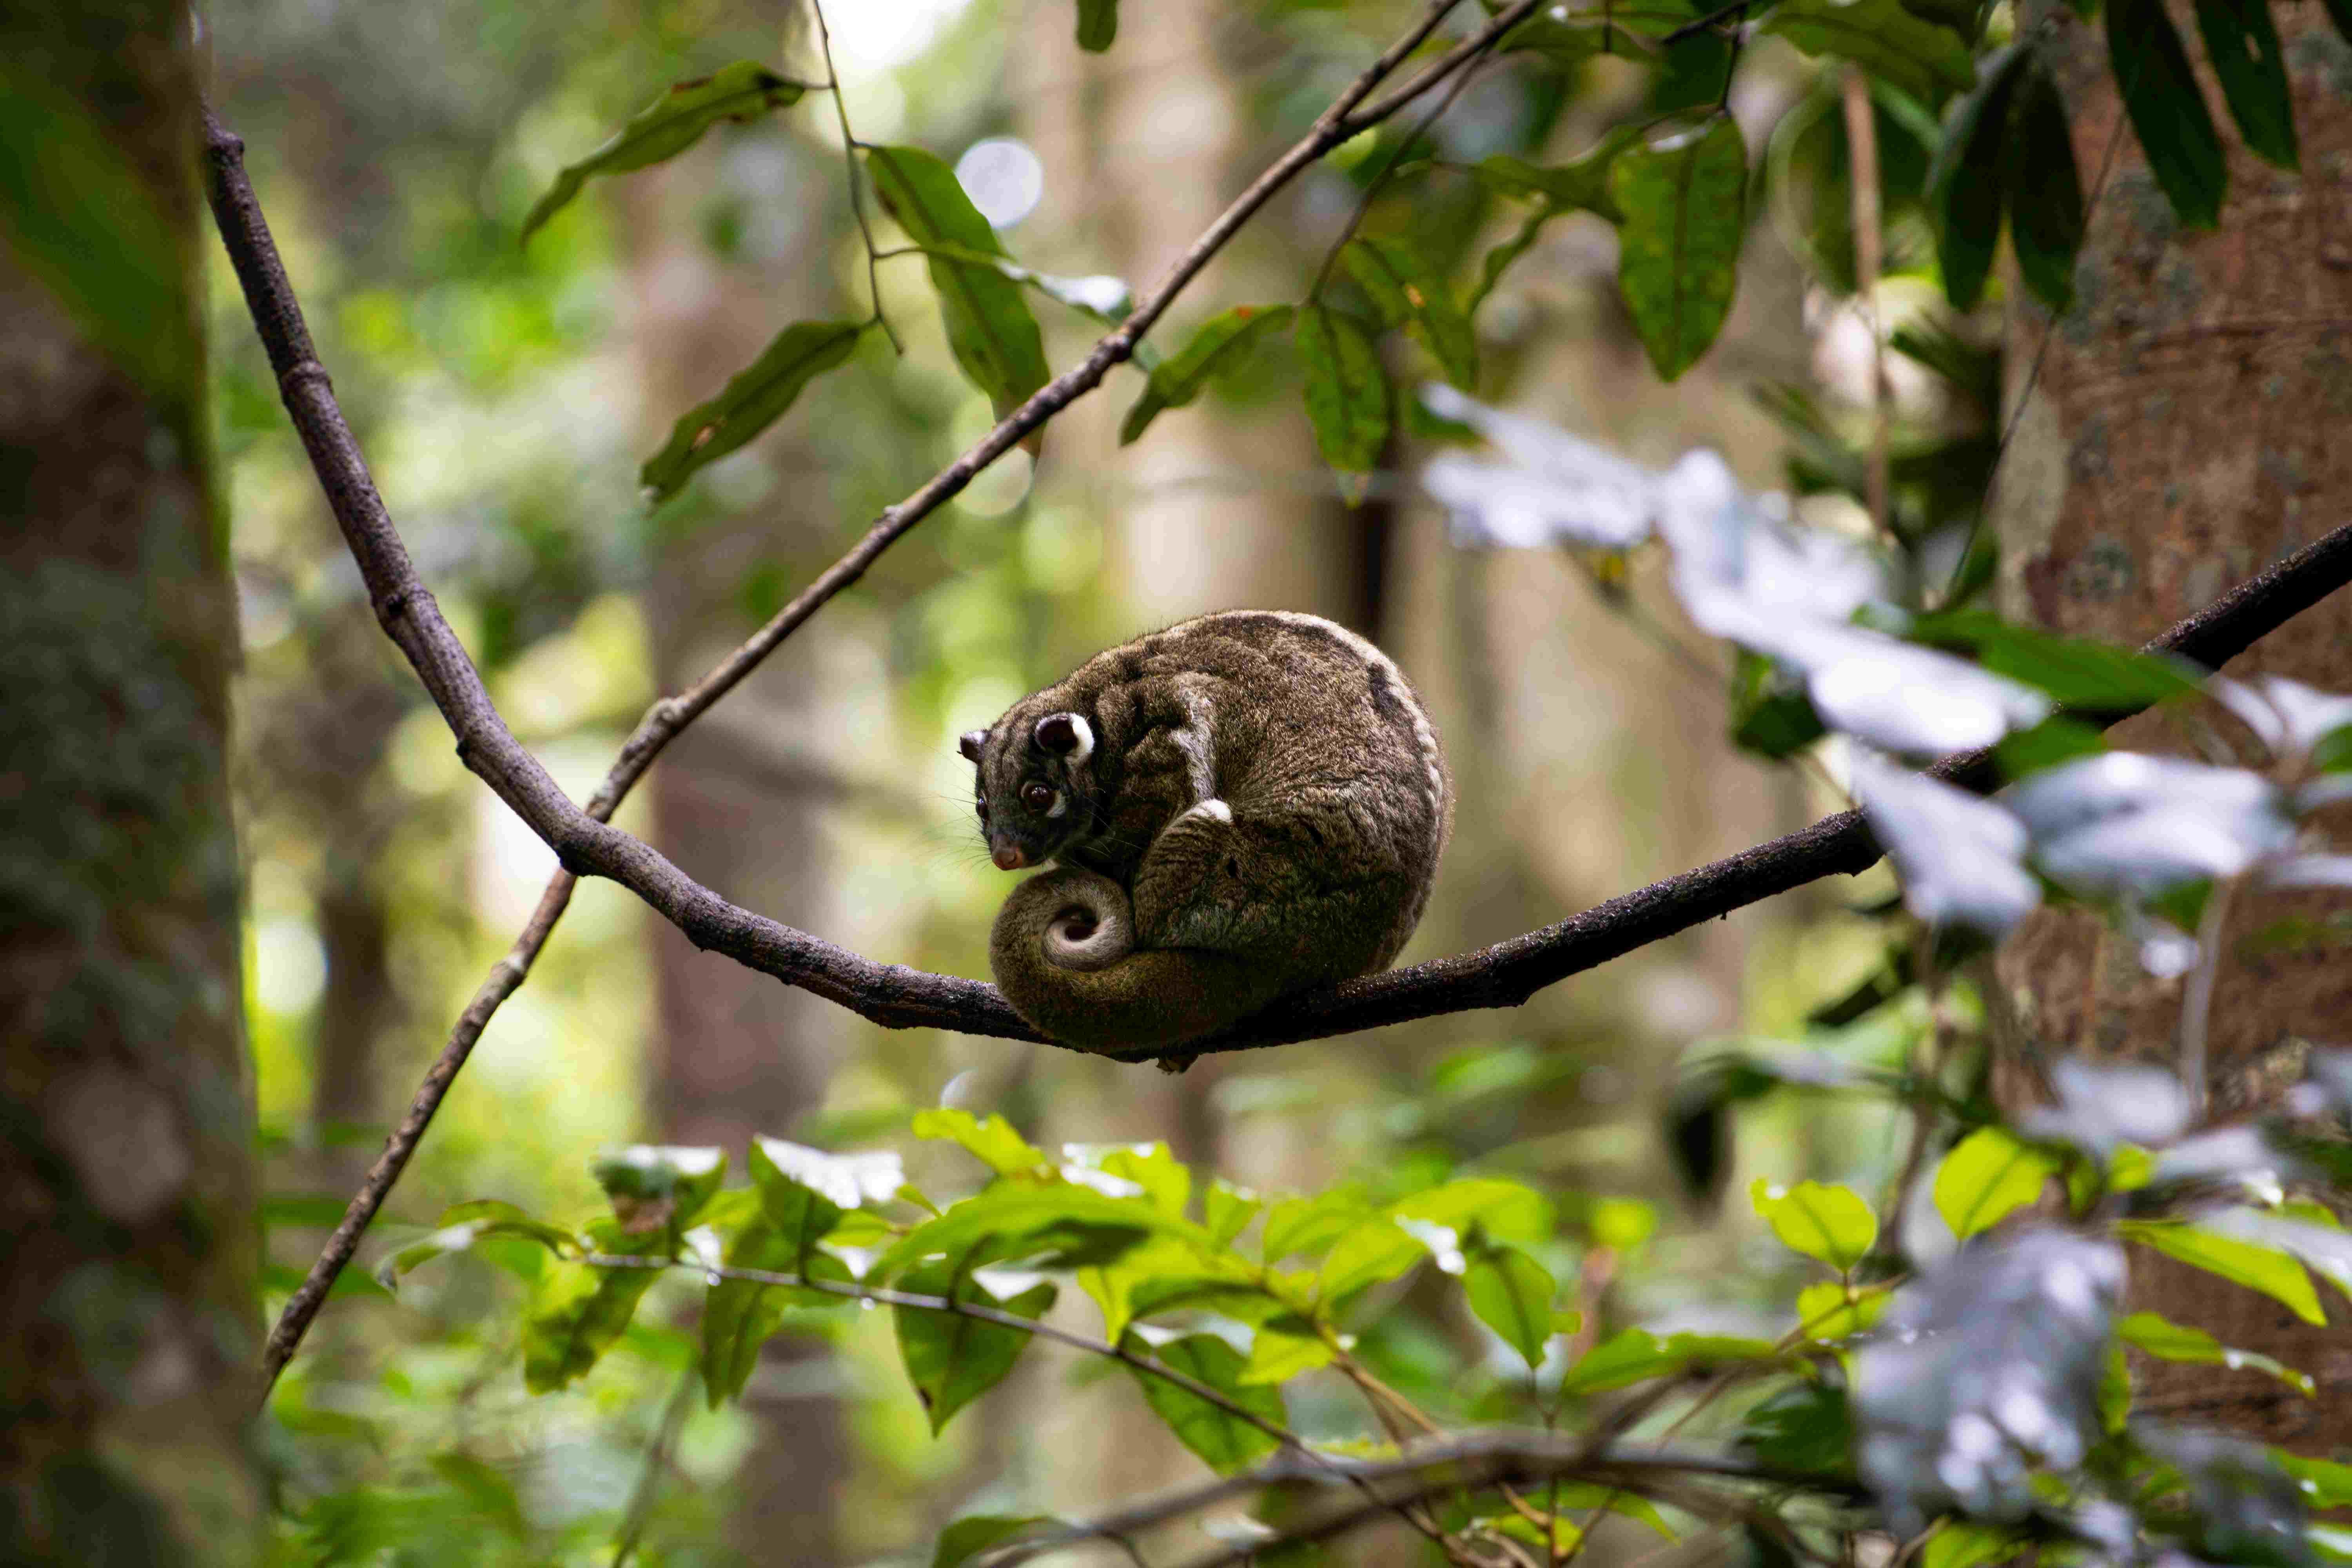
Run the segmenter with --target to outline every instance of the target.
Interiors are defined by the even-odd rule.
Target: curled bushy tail
[[[991,961],[995,981],[1016,1013],[1052,1039],[1081,1049],[1124,1054],[1173,1047],[1220,1030],[1271,1003],[1285,987],[1268,965],[1234,954],[1202,949],[1135,949],[1131,900],[1118,884],[1089,872],[1062,868],[1022,882],[1007,899],[992,928]]]

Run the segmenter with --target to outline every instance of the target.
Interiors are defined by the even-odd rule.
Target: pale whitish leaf
[[[2311,1377],[2264,1354],[2229,1348],[2202,1330],[2172,1322],[2157,1313],[2142,1311],[2126,1315],[2116,1323],[2116,1333],[2126,1342],[2157,1358],[2178,1363],[2221,1365],[2234,1370],[2261,1371],[2310,1396],[2316,1389]]]
[[[2114,1309],[2126,1276],[2122,1250],[2107,1242],[2041,1227],[1972,1246],[1899,1290],[1879,1332],[1855,1352],[1852,1369],[1857,1468],[1883,1502],[1897,1532],[1908,1536],[1947,1507],[1991,1517],[2012,1517],[2033,1500],[2028,1479],[2039,1463],[2062,1472],[2080,1464],[2103,1430],[2098,1405]]]
[[[2122,1143],[2156,1149],[2178,1138],[2187,1126],[2190,1107],[2179,1079],[2166,1068],[2144,1065],[2096,1065],[2069,1056],[2053,1064],[2049,1074],[2057,1102],[2032,1109],[2019,1121],[2019,1130],[2036,1141],[2072,1144],[2105,1160]]]
[[[2294,857],[2265,868],[2262,879],[2266,885],[2285,888],[2352,888],[2352,855],[2332,854],[2315,854]]]
[[[2035,1202],[2058,1166],[2050,1153],[2021,1142],[2005,1129],[1988,1126],[1976,1131],[1955,1146],[1939,1163],[1931,1191],[1937,1212],[1961,1241],[1991,1227],[2014,1211]]]
[[[2021,864],[2027,836],[2022,824],[1998,805],[1922,774],[1891,767],[1859,749],[1850,758],[1854,792],[1874,833],[1898,871],[1906,909],[1931,926],[1958,925],[2000,937],[2041,902],[2041,886]]]
[[[2208,681],[2207,690],[2249,726],[2273,755],[2287,756],[2307,751],[2329,732],[2352,723],[2352,697],[2321,691],[2305,684],[2277,676],[2259,676],[2245,683],[2217,676]]]
[[[1549,424],[1485,405],[1448,386],[1433,383],[1419,390],[1423,404],[1441,417],[1467,424],[1510,459],[1509,467],[1481,462],[1457,453],[1442,454],[1424,469],[1423,487],[1451,510],[1456,545],[1530,549],[1566,542],[1617,550],[1629,547],[1649,535],[1658,503],[1658,475]]]
[[[2050,700],[2031,689],[1945,654],[1851,626],[1799,624],[1778,629],[1763,626],[1742,642],[1804,670],[1807,696],[1826,725],[1890,752],[1934,757],[1991,744],[2011,731],[2031,728],[2053,711]]]
[[[2352,1234],[2334,1225],[2245,1209],[2232,1209],[2201,1216],[2200,1225],[2206,1229],[2291,1253],[2331,1282],[2348,1297],[2352,1297]]]
[[[854,1209],[896,1196],[905,1183],[901,1156],[892,1150],[838,1154],[763,1136],[755,1138],[756,1147],[781,1173],[808,1188],[841,1209]]]
[[[2238,875],[2262,858],[2288,848],[2294,834],[2278,792],[2266,779],[2242,769],[2215,767],[2175,758],[2119,752],[2097,754],[2038,773],[2003,793],[2004,804],[2028,825],[2041,868],[2055,880],[2086,890],[2147,894],[2188,881]]]
[[[1877,1220],[1866,1203],[1848,1186],[1807,1181],[1785,1187],[1759,1177],[1751,1185],[1751,1200],[1758,1214],[1766,1219],[1785,1246],[1841,1271],[1850,1269],[1868,1254],[1877,1237]]]

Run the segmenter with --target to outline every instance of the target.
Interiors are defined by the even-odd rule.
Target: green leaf
[[[1937,254],[1947,298],[1956,310],[1969,310],[1979,302],[1998,245],[2002,213],[2001,150],[2016,85],[2030,58],[2023,47],[2012,46],[1995,52],[1981,63],[1975,88],[1966,95],[1949,120],[1928,172],[1927,205],[1937,230]]]
[[[1278,1201],[1268,1210],[1262,1236],[1263,1256],[1265,1261],[1272,1264],[1288,1257],[1319,1251],[1353,1229],[1372,1212],[1360,1194],[1345,1186],[1307,1197],[1296,1197]]]
[[[2181,41],[2162,0],[2113,0],[2105,6],[2105,28],[2114,78],[2155,177],[2180,222],[2190,228],[2216,227],[2227,187],[2226,156]]]
[[[1601,26],[1561,20],[1552,16],[1537,15],[1511,30],[1496,47],[1496,54],[1527,53],[1538,55],[1549,64],[1561,69],[1574,69],[1600,55],[1633,53],[1629,46],[1620,42],[1622,32],[1612,37],[1610,30]]]
[[[929,253],[926,265],[940,302],[950,346],[965,376],[990,397],[1000,419],[1020,405],[1049,379],[1040,331],[1017,283],[992,268]],[[1004,255],[992,227],[972,205],[948,164],[920,148],[868,147],[866,164],[882,203],[913,241],[926,247],[954,247],[992,257]]]
[[[1360,320],[1319,305],[1308,305],[1298,315],[1296,340],[1305,380],[1305,403],[1321,455],[1335,472],[1343,497],[1350,505],[1361,503],[1390,430],[1390,394],[1386,374],[1371,336]]]
[[[1894,0],[1782,0],[1761,25],[1760,32],[1780,36],[1807,54],[1838,56],[1863,67],[1874,76],[1933,108],[1951,92],[1967,90],[1976,79],[1967,42],[1950,29],[1915,15]]]
[[[1563,1376],[1559,1390],[1563,1394],[1583,1394],[1608,1391],[1695,1366],[1727,1362],[1767,1362],[1780,1359],[1780,1351],[1769,1342],[1738,1337],[1685,1334],[1663,1337],[1640,1329],[1626,1329],[1596,1345]]]
[[[466,1500],[474,1515],[490,1522],[501,1533],[519,1542],[529,1533],[521,1504],[513,1480],[505,1470],[464,1452],[447,1452],[434,1456],[428,1462],[431,1469]]]
[[[1610,165],[1610,192],[1623,216],[1620,237],[1620,288],[1652,363],[1661,378],[1672,382],[1700,357],[1715,339],[1728,314],[1737,284],[1738,255],[1745,234],[1746,151],[1737,125],[1727,117],[1710,119],[1703,129],[1686,129],[1664,139],[1630,146]]]
[[[1150,1408],[1187,1448],[1220,1473],[1228,1474],[1246,1468],[1279,1447],[1276,1438],[1256,1426],[1160,1377],[1129,1366]],[[1226,1396],[1234,1404],[1279,1428],[1287,1417],[1278,1389],[1269,1385],[1246,1386],[1240,1381],[1246,1363],[1240,1353],[1215,1334],[1195,1333],[1160,1345],[1153,1359]],[[1144,1353],[1150,1347],[1131,1332],[1122,1343],[1130,1352]]]
[[[688,1226],[717,1191],[725,1175],[726,1157],[722,1149],[635,1145],[601,1152],[592,1163],[592,1173],[610,1200],[624,1231],[633,1234],[665,1231],[674,1236]]]
[[[721,1277],[708,1288],[700,1326],[700,1366],[708,1403],[712,1409],[740,1394],[756,1366],[761,1346],[783,1325],[793,1308],[838,1308],[849,1306],[851,1299],[835,1293]],[[832,1254],[814,1248],[803,1250],[763,1215],[731,1237],[721,1257],[723,1266],[789,1274],[846,1284],[854,1282],[847,1266]]]
[[[1229,1246],[1264,1206],[1263,1201],[1254,1193],[1229,1184],[1222,1178],[1214,1178],[1205,1197],[1205,1224],[1213,1246],[1222,1248]]]
[[[2280,42],[2266,0],[2197,0],[2195,14],[2207,57],[2249,149],[2275,165],[2294,171],[2299,163],[2289,84]]]
[[[2316,1394],[2314,1380],[2307,1374],[2288,1366],[2263,1353],[2231,1349],[2202,1330],[2173,1322],[2152,1311],[2130,1313],[2116,1323],[2116,1332],[2123,1341],[2158,1359],[2179,1363],[2217,1365],[2263,1372],[2310,1396]]]
[[[1785,759],[1804,749],[1826,733],[1826,727],[1812,707],[1801,683],[1785,675],[1775,660],[1744,648],[1737,650],[1730,679],[1731,731],[1734,742],[1742,749],[1772,760]]]
[[[932,1434],[937,1436],[954,1414],[1007,1375],[1032,1338],[1028,1332],[952,1311],[904,1306],[892,1307],[901,1360],[928,1415]],[[1008,1300],[1000,1300],[972,1278],[966,1260],[941,1258],[918,1266],[901,1278],[899,1289],[998,1309],[1034,1321],[1052,1304],[1057,1292],[1051,1282],[1041,1282]]]
[[[2125,1221],[2117,1227],[2120,1236],[2191,1266],[2268,1295],[2284,1304],[2306,1322],[2323,1326],[2326,1321],[2315,1287],[2302,1262],[2284,1251],[2176,1222]]]
[[[1616,158],[1641,141],[1639,127],[1626,126],[1610,130],[1589,151],[1559,165],[1536,165],[1507,154],[1489,155],[1473,168],[1473,175],[1489,191],[1514,200],[1535,202],[1546,209],[1547,216],[1575,211],[1589,211],[1616,224],[1624,216],[1610,189],[1610,171]]]
[[[1036,1532],[1043,1527],[1063,1525],[1063,1521],[1054,1516],[1018,1516],[976,1515],[955,1521],[940,1532],[931,1562],[931,1568],[957,1568],[984,1551],[1024,1534]]]
[[[1389,1207],[1395,1217],[1442,1225],[1466,1236],[1474,1224],[1490,1238],[1525,1247],[1539,1246],[1551,1237],[1554,1215],[1549,1199],[1521,1183],[1497,1178],[1478,1177],[1454,1180],[1401,1199]],[[1601,1199],[1592,1205],[1593,1219],[1611,1212],[1610,1205],[1633,1200]],[[1641,1215],[1617,1216],[1639,1222]],[[1654,1224],[1654,1213],[1646,1217]]]
[[[541,1272],[522,1325],[525,1384],[530,1393],[549,1393],[562,1388],[590,1370],[628,1326],[637,1304],[663,1270],[648,1268],[606,1268],[576,1261],[558,1261]],[[659,1235],[627,1234],[612,1219],[598,1219],[588,1229],[594,1251],[619,1255],[649,1256],[664,1238]]]
[[[1295,313],[1292,306],[1236,306],[1202,323],[1184,348],[1150,371],[1145,390],[1124,416],[1118,434],[1119,445],[1132,444],[1164,409],[1185,406],[1196,398],[1212,375],[1244,358],[1252,348],[1291,322]]]
[[[377,1265],[373,1277],[386,1290],[396,1290],[400,1279],[422,1264],[453,1253],[469,1250],[480,1240],[496,1236],[518,1236],[538,1243],[561,1258],[579,1251],[579,1240],[570,1230],[533,1219],[515,1205],[493,1200],[479,1200],[456,1205],[443,1214],[438,1229],[394,1251]]]
[[[1845,1389],[1835,1384],[1807,1379],[1789,1384],[1751,1408],[1743,1419],[1737,1447],[1742,1451],[1767,1459],[1785,1470],[1839,1477],[1852,1474],[1853,1418]]]
[[[1892,1300],[1885,1289],[1853,1288],[1838,1281],[1819,1281],[1801,1289],[1796,1302],[1797,1324],[1807,1339],[1821,1342],[1832,1342],[1867,1331],[1883,1315]]]
[[[863,323],[835,321],[798,322],[785,328],[750,366],[731,378],[718,395],[694,407],[677,420],[663,447],[643,465],[639,479],[657,501],[675,494],[693,474],[752,440],[788,410],[810,380],[849,359],[865,330]]]
[[[1547,1507],[1555,1506],[1561,1511],[1604,1511],[1615,1513],[1645,1525],[1665,1540],[1676,1539],[1675,1533],[1650,1500],[1601,1483],[1562,1481],[1555,1490],[1548,1484],[1541,1492]]]
[[[2023,1544],[2022,1538],[2012,1530],[1949,1519],[1934,1532],[1922,1551],[1920,1568],[1979,1568],[1984,1564],[2004,1562],[2017,1555]]]
[[[1391,324],[1402,324],[1438,364],[1450,383],[1467,391],[1475,385],[1477,345],[1467,318],[1454,299],[1451,289],[1421,255],[1406,243],[1391,239],[1359,237],[1343,249],[1342,259],[1369,293],[1379,301]]]
[[[1515,1247],[1500,1247],[1483,1249],[1470,1258],[1463,1276],[1464,1289],[1475,1314],[1524,1358],[1531,1371],[1541,1362],[1551,1332],[1551,1304],[1557,1287],[1549,1273],[1533,1258]]]
[[[1343,1235],[1326,1258],[1318,1277],[1320,1293],[1326,1300],[1337,1301],[1370,1285],[1391,1279],[1406,1272],[1428,1258],[1428,1249],[1423,1243],[1400,1227],[1394,1219],[1383,1214],[1370,1219]]]
[[[1878,1222],[1866,1203],[1848,1186],[1806,1181],[1785,1188],[1759,1177],[1751,1184],[1751,1200],[1758,1214],[1767,1220],[1781,1241],[1794,1250],[1841,1271],[1850,1270],[1868,1254],[1877,1238]]]
[[[1145,1144],[1123,1145],[1065,1145],[1065,1153],[1078,1165],[1137,1185],[1155,1208],[1171,1217],[1181,1219],[1189,1202],[1192,1176],[1190,1170],[1174,1157],[1164,1142]]]
[[[1963,1241],[1989,1228],[2011,1213],[2038,1200],[2048,1180],[2058,1172],[2058,1162],[2044,1151],[2020,1141],[2003,1128],[1987,1125],[1966,1137],[1945,1156],[1937,1171],[1931,1190],[1935,1205],[1955,1236]]]
[[[1115,41],[1118,28],[1118,0],[1077,0],[1076,40],[1082,49],[1097,53],[1107,51]]]
[[[2333,1510],[2352,1506],[2352,1465],[2294,1454],[2273,1447],[2269,1453],[2281,1468],[2295,1479],[2308,1507],[2315,1510]]]
[[[2064,311],[2072,302],[2074,268],[2084,235],[2085,207],[2063,98],[2050,71],[2037,59],[2025,69],[2015,89],[2007,134],[2000,140],[1999,181],[2009,205],[2011,238],[2021,276],[2028,288],[2054,311]]]
[[[2033,772],[2105,751],[2105,734],[2095,726],[2057,714],[2028,729],[2012,732],[1995,746],[1995,756],[2003,780],[2015,780]]]
[[[1003,1116],[992,1112],[984,1122],[960,1109],[928,1109],[916,1112],[909,1128],[918,1138],[956,1142],[1002,1176],[1031,1175],[1051,1169],[1051,1162],[1043,1151],[1025,1142]]]
[[[2066,710],[2092,713],[2132,710],[2198,692],[2198,679],[2182,662],[2083,637],[2066,637],[2011,623],[1987,610],[1957,610],[1916,617],[1905,632],[1907,640],[1972,654],[1985,668],[2040,689]]]
[[[888,1278],[922,1258],[941,1254],[961,1255],[985,1242],[998,1258],[1052,1256],[1057,1268],[1107,1263],[1156,1231],[1198,1246],[1206,1238],[1198,1226],[1161,1214],[1146,1200],[1112,1198],[1073,1184],[999,1184],[959,1203],[905,1235],[874,1267],[877,1278]]]
[[[1243,1386],[1274,1385],[1330,1363],[1336,1353],[1331,1344],[1319,1334],[1310,1321],[1295,1315],[1286,1314],[1268,1319],[1255,1328],[1249,1359],[1237,1382]]]
[[[805,86],[779,76],[749,60],[731,63],[709,77],[677,83],[625,123],[621,132],[588,157],[562,170],[551,188],[530,209],[520,236],[523,241],[576,196],[588,177],[641,170],[672,157],[697,143],[707,131],[722,120],[747,122],[772,110],[794,104],[806,91]]]

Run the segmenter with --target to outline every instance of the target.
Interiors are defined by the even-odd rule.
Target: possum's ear
[[[963,733],[960,738],[958,749],[963,757],[976,764],[981,761],[982,748],[987,737],[987,731],[976,730]]]
[[[1083,716],[1071,712],[1058,712],[1046,715],[1036,721],[1033,733],[1035,743],[1047,752],[1065,757],[1073,763],[1084,761],[1091,752],[1095,742],[1091,727]]]

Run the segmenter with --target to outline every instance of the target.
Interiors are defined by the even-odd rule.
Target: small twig
[[[1475,76],[1480,61],[1475,58],[1457,74],[1451,85],[1427,114],[1397,143],[1358,200],[1340,235],[1328,247],[1305,298],[1311,302],[1318,299],[1337,264],[1340,253],[1353,238],[1378,195],[1398,174],[1409,152],[1452,107]]]
[[[1843,69],[1843,105],[1848,145],[1852,227],[1856,295],[1864,309],[1872,336],[1871,392],[1872,444],[1866,479],[1866,503],[1874,529],[1884,538],[1891,528],[1890,490],[1891,414],[1885,364],[1885,335],[1876,290],[1883,266],[1883,251],[1879,164],[1874,112],[1868,79],[1859,67],[1849,65]]]
[[[887,319],[879,290],[877,249],[863,203],[862,178],[856,156],[860,144],[851,128],[830,46],[829,31],[820,0],[809,0],[827,77],[827,85],[843,140],[843,155],[851,208],[866,250],[873,317],[888,338],[895,352],[903,354],[904,347]]]
[[[643,1471],[632,1495],[620,1529],[615,1534],[611,1568],[625,1568],[638,1545],[650,1515],[661,1476],[666,1469],[692,1403],[692,1395],[699,1382],[698,1370],[690,1366],[680,1373],[649,1445]]]
[[[1725,21],[1736,17],[1744,18],[1745,14],[1757,0],[1732,0],[1732,2],[1679,26],[1664,37],[1662,43],[1669,47],[1714,27]]]

